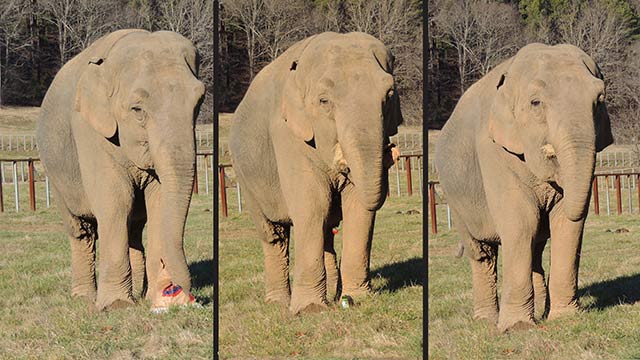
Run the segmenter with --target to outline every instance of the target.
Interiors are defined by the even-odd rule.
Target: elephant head
[[[537,178],[560,187],[563,193],[563,211],[570,220],[576,221],[586,216],[591,181],[595,163],[595,154],[613,142],[605,100],[605,86],[601,72],[593,60],[579,48],[569,45],[550,46],[539,44],[532,44],[523,48],[505,64],[506,68],[495,85],[496,89],[495,99],[490,112],[489,135],[494,142],[513,154],[517,155]]]
[[[345,174],[354,186],[359,201],[370,210],[376,210],[382,206],[387,192],[386,159],[391,156],[388,136],[396,135],[398,126],[403,121],[393,75],[393,57],[383,44],[372,36],[362,33],[339,34],[325,33],[307,39],[291,48],[294,57],[284,83],[282,106],[283,119],[296,137],[315,148],[322,161],[329,167]]]
[[[175,283],[190,290],[190,279],[185,257],[174,254],[183,254],[184,227],[191,198],[195,166],[194,125],[204,93],[204,85],[197,79],[198,62],[195,48],[190,41],[176,33],[163,31],[152,33],[141,30],[120,30],[98,41],[87,50],[90,55],[77,86],[75,107],[82,120],[88,122],[96,132],[111,142],[120,161],[150,173],[159,183],[160,221],[163,235],[163,260]]]

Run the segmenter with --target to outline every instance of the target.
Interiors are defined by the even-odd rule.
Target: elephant
[[[393,146],[389,140],[403,120],[393,74],[393,56],[381,41],[364,33],[340,34],[326,31],[297,42],[267,66],[255,77],[233,116],[229,139],[232,163],[263,247],[265,268],[266,301],[288,305],[293,314],[322,311],[328,307],[327,296],[343,294],[357,299],[371,292],[369,275],[371,246],[376,212],[384,203],[388,189],[387,173]],[[343,239],[342,254],[339,268],[331,231],[343,220]],[[292,287],[289,282],[289,242],[291,226],[293,226],[295,260]]]
[[[442,188],[453,215],[462,246],[471,264],[475,318],[488,320],[496,325],[500,332],[533,326],[536,322],[535,314],[541,313],[550,319],[579,310],[577,298],[578,271],[584,224],[588,211],[596,153],[613,143],[606,103],[604,78],[597,64],[584,52],[575,46],[564,44],[552,46],[534,43],[522,48],[512,57],[497,66],[468,89],[462,96],[440,134],[436,144],[435,162]],[[502,294],[498,305],[497,288],[498,244],[503,246]],[[542,253],[549,238],[551,242],[551,261],[547,285],[542,264]]]
[[[161,311],[171,305],[196,304],[191,293],[191,281],[183,246],[184,229],[193,187],[195,164],[195,122],[204,94],[204,85],[198,78],[198,59],[195,47],[189,40],[174,32],[128,29],[114,32],[102,37],[65,64],[56,75],[42,103],[36,134],[41,159],[52,186],[58,209],[68,234],[71,249],[72,295],[86,299],[100,310],[108,310],[130,305],[145,293],[153,311]],[[99,276],[96,284],[96,242],[98,238]],[[142,231],[148,222],[147,239],[143,248]]]

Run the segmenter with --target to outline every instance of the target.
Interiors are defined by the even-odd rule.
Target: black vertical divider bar
[[[427,205],[423,195],[423,225],[422,229],[423,249],[423,277],[423,333],[422,335],[423,359],[428,359],[428,341],[427,337],[428,331],[428,253],[428,238]],[[422,106],[422,123],[423,139],[428,139],[428,131],[425,123],[427,120],[427,97],[428,75],[428,56],[426,56],[429,48],[428,37],[428,1],[424,0],[422,2],[423,7],[422,12],[423,38],[423,78],[422,89],[423,93]],[[423,140],[422,151],[425,160],[422,168],[424,180],[421,185],[423,188],[422,194],[426,194],[426,187],[428,176],[428,141]]]
[[[219,241],[218,232],[219,227],[218,224],[219,219],[218,204],[218,176],[213,176],[213,225],[213,323],[213,349],[214,359],[219,359],[219,283],[219,260],[218,245]],[[213,155],[214,163],[213,170],[216,175],[219,163],[219,159],[218,155],[219,135],[218,131],[219,127],[219,118],[218,114],[219,110],[218,102],[219,96],[218,92],[219,76],[219,23],[218,19],[219,15],[219,0],[214,0],[213,13],[213,29],[214,33],[212,46],[214,51],[213,66],[213,128]]]

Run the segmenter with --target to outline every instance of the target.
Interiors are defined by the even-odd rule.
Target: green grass
[[[470,266],[467,259],[454,257],[459,241],[457,232],[446,230],[446,206],[438,206],[439,231],[437,235],[429,234],[428,285],[429,307],[428,318],[429,358],[440,359],[640,359],[640,353],[640,266],[640,245],[636,236],[640,231],[640,222],[636,215],[606,216],[594,216],[592,211],[586,223],[579,276],[579,296],[582,310],[579,314],[551,321],[543,321],[534,329],[498,335],[494,325],[472,320],[473,309]],[[549,248],[547,244],[544,262],[548,276]],[[615,229],[628,229],[629,233],[615,233]],[[601,197],[601,215],[603,210]]]
[[[179,309],[163,315],[154,315],[149,312],[149,304],[143,302],[130,308],[108,312],[95,312],[82,301],[70,297],[70,252],[67,238],[56,208],[46,209],[43,183],[39,182],[36,189],[38,211],[29,211],[28,198],[28,185],[20,184],[21,211],[17,214],[13,208],[13,184],[4,184],[5,213],[0,215],[0,315],[4,325],[0,329],[0,359],[17,358],[76,358],[80,359],[123,358],[172,358],[209,359],[213,357],[212,340],[213,333],[212,300],[213,287],[212,270],[212,197],[204,195],[204,185],[201,183],[201,195],[194,195],[187,223],[185,239],[185,249],[192,277],[194,295],[204,305],[204,309]]]
[[[375,294],[347,311],[334,306],[324,313],[293,316],[284,307],[264,302],[264,271],[262,249],[253,225],[247,213],[238,214],[235,188],[227,189],[229,217],[220,219],[220,352],[222,358],[281,358],[286,357],[310,359],[326,358],[420,358],[422,351],[422,253],[421,214],[405,214],[409,210],[421,210],[421,196],[397,197],[394,192],[377,215],[371,258],[372,282]],[[341,232],[336,237],[336,250],[340,252],[341,236]]]

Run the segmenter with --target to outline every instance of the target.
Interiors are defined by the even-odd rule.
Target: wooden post
[[[221,201],[222,214],[223,218],[228,216],[227,205],[226,194],[225,173],[224,166],[220,166],[219,169],[219,178]]]
[[[617,213],[619,216],[622,212],[621,197],[621,186],[620,175],[615,175],[615,179],[616,197],[617,209]]]
[[[30,207],[32,211],[36,211],[36,198],[35,189],[34,168],[34,162],[30,157],[28,160],[28,167],[29,187]]]
[[[410,157],[408,156],[406,157],[405,158],[405,166],[407,181],[407,187],[408,195],[412,197],[412,185],[411,172],[411,168]]]
[[[197,175],[198,171],[197,160],[197,156],[196,154],[196,158],[194,174],[193,192],[194,194],[198,194],[199,193],[198,186],[198,177]]]
[[[594,205],[594,209],[595,215],[599,215],[599,202],[598,185],[598,181],[597,176],[594,176],[593,183],[593,189]]]
[[[429,183],[429,201],[431,217],[431,229],[433,234],[437,234],[437,219],[436,214],[435,193],[435,183]]]

